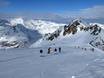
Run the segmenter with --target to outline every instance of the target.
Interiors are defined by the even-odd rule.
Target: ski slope
[[[103,57],[103,52],[97,49],[96,48],[94,52],[93,53],[90,49],[92,48],[89,46],[86,47],[87,50],[83,50],[84,46],[82,47],[74,46],[72,46],[68,47],[62,47],[62,49],[61,53],[54,54],[53,50],[51,54],[47,54],[47,48],[49,47],[40,47],[32,49],[4,49],[0,50],[0,78],[78,78],[76,77],[81,78],[79,77],[81,76],[77,76],[81,74],[81,71],[85,71],[86,67],[91,67],[87,65],[92,65],[92,63],[93,61],[102,57]],[[44,50],[44,52],[42,55],[43,56],[45,57],[41,57],[40,58],[41,54],[39,52],[40,49],[42,49]],[[94,77],[87,77],[85,78],[97,78],[99,77],[95,76],[97,77],[92,76]],[[101,74],[103,74],[104,72],[103,70]],[[100,77],[100,78],[104,78],[104,76]],[[93,65],[97,65],[100,63],[95,64]],[[52,47],[53,49],[55,48],[53,47]],[[83,78],[86,77],[80,77]],[[91,70],[94,71],[96,70]]]

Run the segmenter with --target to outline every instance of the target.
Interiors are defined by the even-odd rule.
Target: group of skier
[[[79,47],[79,46],[75,48],[81,48],[83,50],[87,51],[88,49],[87,48]],[[95,50],[94,48],[90,48],[89,51],[90,49],[93,53]]]
[[[61,53],[61,47],[57,48],[59,49],[55,48],[54,49],[53,51],[51,47],[49,47],[47,53],[48,54],[52,53],[50,52],[52,51]],[[40,51],[41,55],[43,52],[42,48]]]
[[[50,54],[52,52],[59,53],[57,52],[61,53],[61,47],[55,48],[49,47],[47,50],[47,54]],[[82,48],[78,46],[78,47],[75,48],[81,48],[81,49],[86,51],[88,49],[86,48]],[[90,48],[90,49],[93,53],[95,49],[94,48]],[[44,53],[43,52],[42,48],[40,51],[40,54]]]
[[[90,50],[93,52],[96,50],[93,48],[84,48],[79,46],[75,46],[75,48],[80,48],[85,51]]]
[[[90,49],[93,53],[94,52],[94,48],[90,48],[89,51]],[[87,48],[83,48],[81,49],[87,51]]]

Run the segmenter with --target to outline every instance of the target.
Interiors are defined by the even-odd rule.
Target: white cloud
[[[82,10],[74,11],[65,12],[62,14],[70,17],[78,18],[76,17],[89,18],[95,19],[100,18],[104,18],[104,6],[102,5],[98,5],[100,6],[95,6],[90,8],[80,9]]]
[[[83,9],[81,11],[81,15],[86,18],[104,18],[104,6],[95,6],[91,8]]]

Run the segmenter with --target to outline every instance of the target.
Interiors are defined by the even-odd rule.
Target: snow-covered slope
[[[74,47],[70,46],[72,47],[62,47],[62,50],[59,54],[57,50],[57,55],[54,51],[53,52],[54,48],[53,46],[51,54],[47,54],[47,51],[48,47],[43,47],[32,49],[14,49],[4,50],[0,50],[0,78],[77,78],[77,76],[81,74],[81,71],[86,71],[87,73],[82,72],[84,76],[80,77],[83,78],[104,78],[104,74],[103,76],[104,71],[103,70],[104,60],[100,61],[97,63],[93,64],[93,67],[91,67],[89,66],[91,69],[88,73],[87,70],[83,70],[89,65],[95,60],[101,58],[99,57],[103,57],[104,59],[104,55],[103,52],[100,51],[96,49],[95,48],[94,53],[91,49],[91,47],[87,47],[83,46],[83,47],[73,46]],[[41,55],[39,52],[40,49],[43,49],[43,54]],[[86,76],[90,73],[89,72],[92,72],[91,76]],[[99,64],[99,67],[95,68],[96,64],[98,66]],[[86,50],[83,49],[86,48]],[[44,57],[39,57],[42,56],[43,56]],[[95,72],[94,74],[92,73]],[[96,73],[96,77],[95,75]],[[94,68],[96,69],[93,69]],[[94,71],[95,70],[97,71]]]
[[[100,57],[102,58],[98,58],[94,60],[94,61],[87,65],[85,69],[84,69],[78,73],[77,72],[76,76],[73,77],[78,78],[104,78],[104,56]]]

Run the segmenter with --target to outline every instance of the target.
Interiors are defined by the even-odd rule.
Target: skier
[[[44,55],[42,55],[43,51],[41,48],[40,53],[41,54],[40,57],[44,57]]]
[[[82,50],[84,49],[83,47]]]
[[[94,52],[94,48],[90,49]]]
[[[48,53],[49,55],[51,51],[51,47],[49,47],[48,49]]]
[[[42,48],[40,51],[41,55],[43,52]]]
[[[85,51],[88,49],[84,48]]]
[[[59,47],[59,53],[61,53],[61,47]]]
[[[57,52],[57,49],[55,47],[54,51]]]

